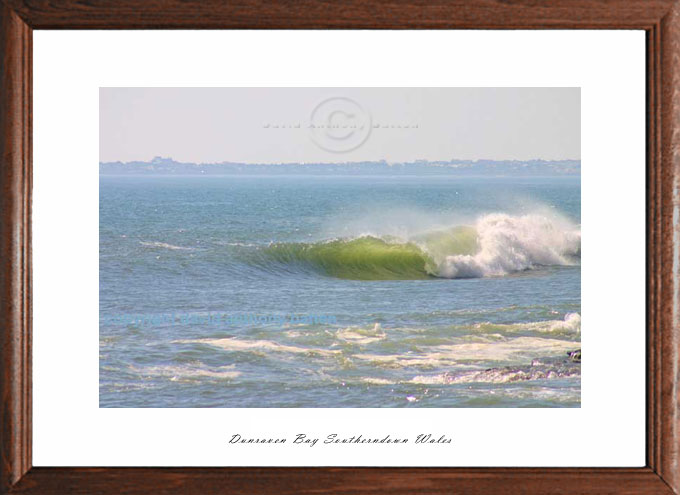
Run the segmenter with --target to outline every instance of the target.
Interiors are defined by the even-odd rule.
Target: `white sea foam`
[[[399,368],[410,367],[435,368],[443,366],[464,369],[466,364],[473,364],[481,362],[499,362],[523,364],[537,356],[560,356],[566,352],[580,347],[580,342],[545,338],[527,337],[523,336],[502,341],[495,340],[491,341],[432,346],[427,351],[416,354],[412,353],[394,354],[355,354],[351,358],[373,363],[375,365],[387,368]]]
[[[266,340],[243,340],[235,338],[225,338],[221,339],[209,339],[181,340],[173,341],[173,343],[178,343],[191,344],[200,343],[214,346],[229,351],[246,351],[263,352],[267,351],[284,353],[305,354],[326,356],[330,356],[341,353],[341,350],[332,350],[317,348],[310,348],[286,345]]]
[[[388,385],[395,384],[396,382],[386,379],[378,378],[366,377],[362,377],[361,381],[368,384],[379,385]]]
[[[222,379],[228,380],[236,378],[241,375],[241,372],[235,370],[234,365],[222,366],[215,369],[209,369],[204,367],[184,365],[167,365],[165,366],[152,366],[139,368],[130,366],[130,370],[141,375],[147,376],[164,377],[172,381],[189,381],[203,378]]]
[[[556,215],[538,214],[519,216],[498,213],[483,216],[476,221],[475,228],[477,234],[479,249],[474,255],[458,254],[448,256],[438,265],[438,275],[447,278],[466,278],[492,276],[500,276],[529,269],[541,265],[571,265],[576,263],[575,258],[580,257],[580,229],[569,221]]]
[[[446,373],[429,376],[416,376],[409,383],[430,385],[439,384],[491,383],[499,384],[533,380],[546,380],[562,378],[574,376],[580,376],[580,371],[575,368],[573,369],[562,370],[549,368],[543,369],[530,369],[493,368],[488,370],[465,372],[458,375],[453,375]]]
[[[581,330],[581,317],[579,313],[567,313],[563,320],[549,320],[534,322],[529,322],[506,324],[498,324],[487,322],[475,324],[473,328],[484,331],[505,332],[509,333],[529,330],[534,332],[545,333],[563,334],[567,335],[574,334],[580,334]]]
[[[259,244],[244,242],[238,242],[220,241],[216,241],[215,244],[219,245],[237,247],[257,247],[258,245]]]
[[[581,317],[579,313],[569,313],[565,315],[564,320],[550,320],[543,322],[529,323],[525,325],[530,329],[542,332],[555,332],[576,333],[580,333],[581,329]]]
[[[380,341],[385,339],[387,335],[386,334],[379,323],[377,323],[370,329],[358,327],[347,327],[336,332],[336,337],[342,341],[357,344],[368,344]]]
[[[140,241],[141,245],[146,247],[166,249],[173,250],[193,250],[195,248],[178,246],[162,242]]]

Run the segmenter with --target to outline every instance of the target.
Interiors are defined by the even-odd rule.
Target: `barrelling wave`
[[[560,266],[575,265],[580,262],[580,229],[564,220],[540,215],[513,216],[506,214],[489,214],[481,217],[472,225],[462,225],[418,235],[408,239],[401,239],[391,236],[380,237],[368,234],[354,238],[325,240],[312,243],[274,243],[259,250],[264,258],[286,264],[298,264],[337,278],[364,280],[388,280],[442,278],[468,278],[506,275],[543,266],[556,265]]]

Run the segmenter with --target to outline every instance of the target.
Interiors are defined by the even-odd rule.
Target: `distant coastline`
[[[437,175],[466,176],[564,176],[579,177],[581,172],[581,160],[560,160],[550,161],[537,159],[524,161],[518,160],[497,161],[491,160],[466,160],[434,161],[418,160],[413,162],[391,163],[384,160],[340,163],[309,163],[249,164],[232,162],[210,163],[188,163],[175,161],[171,158],[157,157],[149,161],[117,162],[100,162],[99,169],[100,175],[284,175],[344,175],[352,176],[373,175],[401,175],[408,176]]]

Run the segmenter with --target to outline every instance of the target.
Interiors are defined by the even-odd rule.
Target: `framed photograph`
[[[209,4],[194,2],[2,3],[1,24],[0,312],[2,319],[2,493],[361,493],[680,493],[678,454],[678,251],[677,228],[680,5],[677,1],[555,1],[538,6],[501,2],[385,3]]]

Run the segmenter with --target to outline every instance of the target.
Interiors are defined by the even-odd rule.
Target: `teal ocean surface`
[[[581,348],[580,177],[534,178],[240,176],[196,177],[162,176],[128,177],[100,176],[100,407],[580,407],[581,363],[568,354]]]

